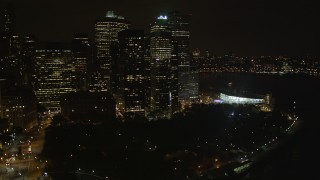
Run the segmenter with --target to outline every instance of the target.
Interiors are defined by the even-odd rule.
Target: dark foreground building
[[[116,107],[115,100],[112,95],[107,92],[75,92],[77,93],[72,93],[64,95],[61,99],[61,114],[65,117],[77,121],[86,121],[88,122],[100,120],[106,121],[115,119],[116,111]]]
[[[21,129],[29,128],[36,124],[37,120],[37,111],[36,98],[33,91],[31,89],[20,87],[13,87],[15,88],[10,88],[2,91],[2,111],[3,109],[2,117],[1,121],[5,121],[1,123],[7,124],[7,126],[2,126],[2,130],[9,131],[13,129],[11,128],[23,128]]]

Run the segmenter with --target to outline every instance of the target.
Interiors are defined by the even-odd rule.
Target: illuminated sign
[[[161,15],[156,19],[161,19],[166,20],[167,18],[167,16],[163,16]]]

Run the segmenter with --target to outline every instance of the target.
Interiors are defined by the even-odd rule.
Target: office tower
[[[150,36],[148,35],[147,34],[144,41],[145,43],[145,51],[144,56],[145,72],[145,76],[146,80],[145,84],[146,90],[146,105],[145,110],[146,108],[146,114],[150,114],[149,113],[151,110],[151,97],[152,99],[151,92],[151,61],[150,44]]]
[[[179,99],[181,111],[187,107],[191,106],[192,103],[197,103],[199,99],[198,97],[199,95],[199,73],[198,66],[183,65],[179,66]]]
[[[171,31],[169,27],[168,22],[167,16],[159,16],[155,21],[155,23],[151,26],[150,31],[150,54],[151,60],[150,64],[151,68],[151,110],[155,114],[156,118],[169,118],[172,113],[172,91],[176,91],[172,87],[172,79],[175,77],[172,74],[171,64],[172,46],[172,40]]]
[[[124,65],[120,61],[119,46],[119,42],[112,42],[110,46],[111,65],[111,72],[112,70],[111,79],[111,92],[115,95],[119,95],[120,85],[121,80],[123,80],[123,74],[120,73],[123,73],[123,69]]]
[[[27,35],[22,37],[21,50],[21,56],[20,54],[21,62],[20,70],[21,72],[21,84],[24,86],[31,86],[33,80],[32,79],[32,74],[34,74],[34,68],[35,68],[33,59],[35,52],[35,48],[37,44],[38,43],[36,38],[32,35]]]
[[[89,91],[92,92],[96,92],[107,91],[107,88],[106,88],[108,85],[105,79],[105,75],[102,71],[101,73],[100,65],[99,67],[97,64],[93,63],[90,68],[89,81],[88,80],[89,86]]]
[[[84,91],[88,90],[89,83],[88,81],[89,73],[90,75],[89,69],[93,59],[93,50],[89,40],[88,35],[84,34],[75,34],[73,39],[72,42],[72,47],[75,69],[75,74],[77,85],[76,89],[79,89]]]
[[[144,59],[145,47],[144,32],[141,30],[125,30],[118,33],[119,42],[119,66],[119,74],[121,78],[119,84],[124,88],[120,88],[123,92],[124,107],[124,111],[127,116],[133,116],[137,115],[141,116],[145,116],[146,96],[146,88],[145,65]]]
[[[40,104],[53,111],[60,111],[60,97],[64,94],[71,92],[75,92],[77,86],[75,78],[75,66],[73,60],[73,56],[72,49],[69,44],[55,43],[42,43],[37,46],[35,51],[35,55],[34,59],[35,63],[34,85],[34,89],[37,99]]]
[[[168,19],[168,23],[170,27],[172,34],[172,40],[173,52],[174,56],[176,56],[178,61],[178,65],[190,65],[190,17],[191,16],[182,14],[176,11],[169,13]]]
[[[111,65],[112,67],[111,61],[110,48],[112,43],[118,41],[118,32],[122,31],[123,30],[128,29],[129,25],[129,22],[124,19],[124,17],[116,15],[113,11],[108,11],[105,17],[100,18],[96,21],[95,26],[95,37],[94,41],[96,49],[96,62],[98,65],[100,72],[99,73],[102,77],[103,82],[100,84],[104,86],[100,89],[102,90],[110,90],[111,88]]]
[[[172,65],[172,69],[178,69],[174,75],[174,82],[172,86],[179,86],[172,89],[178,89],[178,92],[174,92],[174,98],[179,98],[180,104],[182,108],[187,104],[193,103],[195,99],[198,95],[198,72],[197,67],[191,64],[190,49],[190,15],[182,14],[176,11],[169,13],[168,20],[169,24],[172,34]],[[177,103],[175,108],[177,110]]]

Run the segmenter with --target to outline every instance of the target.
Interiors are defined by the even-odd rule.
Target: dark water
[[[308,75],[299,75],[295,74],[291,75],[275,75],[261,74],[227,73],[205,73],[200,75],[200,79],[199,82],[200,86],[199,90],[203,93],[210,93],[215,92],[217,93],[227,91],[240,92],[238,93],[245,92],[255,94],[272,94],[275,100],[278,104],[282,104],[295,101],[303,107],[305,103],[312,104],[317,104],[313,101],[320,100],[319,96],[320,88],[320,78],[307,76]],[[230,88],[228,85],[229,82],[233,82]]]
[[[303,75],[277,75],[255,74],[227,73],[221,73],[219,74],[202,74],[200,80],[200,92],[204,92],[209,93],[223,91],[230,88],[239,91],[247,91],[251,93],[262,94],[270,93],[274,97],[277,108],[287,109],[292,106],[293,101],[296,101],[296,111],[301,122],[301,126],[297,134],[291,137],[272,154],[260,163],[258,167],[251,171],[246,179],[319,179],[319,150],[320,125],[319,127],[320,117],[320,78]],[[228,87],[228,82],[232,82],[232,86]]]

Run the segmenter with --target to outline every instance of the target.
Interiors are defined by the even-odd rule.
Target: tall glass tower
[[[145,45],[144,34],[143,30],[125,30],[120,32],[119,33],[119,46],[120,64],[122,64],[119,69],[119,74],[124,77],[121,78],[120,85],[124,88],[119,88],[123,91],[124,109],[127,116],[137,116],[135,115],[145,116],[146,98],[146,79],[144,54],[145,52]]]
[[[37,99],[40,104],[53,111],[60,111],[60,99],[64,94],[77,91],[76,84],[75,67],[72,50],[69,44],[51,43],[42,43],[36,47],[35,52],[34,58],[35,64],[35,72],[33,76],[35,81],[34,84],[34,89]]]
[[[101,87],[100,91],[110,90],[111,88],[111,82],[110,78],[111,74],[111,65],[112,67],[111,61],[110,48],[112,43],[118,41],[118,32],[129,28],[129,22],[124,19],[124,17],[116,15],[113,11],[108,11],[105,17],[100,18],[96,21],[95,26],[95,34],[94,41],[96,49],[96,59],[101,72],[98,74],[102,74],[103,83],[100,83],[105,87]]]
[[[150,64],[151,70],[151,110],[155,113],[158,118],[169,118],[172,113],[172,105],[175,104],[172,100],[173,100],[173,93],[177,90],[172,88],[174,81],[173,82],[174,75],[172,69],[172,37],[171,30],[168,23],[168,16],[159,16],[151,27],[150,30],[150,54],[151,60]]]
[[[174,12],[169,13],[168,20],[169,18],[169,24],[172,34],[172,61],[174,65],[172,67],[173,69],[176,68],[178,69],[174,75],[174,82],[172,86],[178,86],[173,89],[178,89],[178,92],[175,92],[174,97],[179,99],[180,104],[182,109],[187,105],[189,105],[197,100],[198,96],[198,68],[194,66],[191,62],[190,51],[190,15],[182,14],[176,11],[172,11]]]

